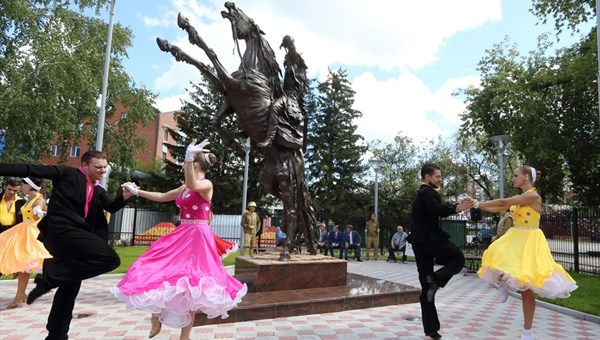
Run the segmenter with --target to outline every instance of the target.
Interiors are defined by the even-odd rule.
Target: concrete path
[[[423,335],[419,304],[408,304],[343,312],[195,327],[192,332],[192,339],[373,339],[430,339]],[[497,303],[496,290],[473,274],[459,274],[452,279],[446,288],[439,291],[436,296],[436,303],[442,325],[440,332],[444,339],[519,339],[522,327],[521,301],[512,294],[504,305]],[[150,327],[149,316],[146,312],[128,310],[110,294],[109,289],[117,283],[123,275],[106,275],[83,282],[74,313],[83,317],[72,320],[70,338],[75,340],[94,339],[147,339]],[[32,305],[9,310],[5,309],[7,304],[11,302],[16,288],[16,280],[0,281],[0,340],[42,339],[46,336],[45,324],[53,296],[52,292],[42,297]],[[548,309],[541,303],[536,309],[534,328],[538,340],[553,339],[600,339],[600,318],[561,308]],[[393,281],[418,287],[416,264],[389,263],[381,261],[349,262],[348,267],[349,272]],[[165,327],[154,340],[178,339],[179,330]],[[28,290],[34,287],[31,282]]]

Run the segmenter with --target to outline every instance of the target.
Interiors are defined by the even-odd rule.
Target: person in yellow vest
[[[375,219],[375,215],[371,213],[370,218],[366,223],[365,231],[366,241],[365,247],[366,249],[366,260],[368,260],[370,256],[371,250],[372,248],[374,260],[378,260],[377,250],[379,247],[379,231],[380,231],[378,222]]]
[[[254,255],[256,248],[256,234],[259,223],[259,215],[255,212],[256,206],[256,202],[249,202],[246,210],[242,217],[241,225],[242,225],[244,233],[244,242],[243,247],[248,250],[251,257]],[[244,252],[242,249],[242,256]]]
[[[22,221],[22,216],[19,209],[27,202],[16,195],[21,190],[21,183],[16,179],[12,178],[8,178],[5,182],[2,192],[0,192],[0,234]]]
[[[0,235],[0,271],[6,273],[18,273],[18,282],[17,291],[14,300],[6,307],[9,309],[18,307],[24,303],[26,298],[26,290],[29,279],[30,273],[41,273],[44,259],[52,257],[41,242],[37,240],[39,233],[37,226],[39,220],[45,215],[46,205],[43,195],[39,193],[42,183],[42,179],[28,178],[24,178],[22,190],[28,197],[27,203],[20,208],[23,217],[23,221]]]

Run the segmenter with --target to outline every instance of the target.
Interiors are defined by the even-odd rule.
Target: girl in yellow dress
[[[482,264],[477,274],[489,283],[499,283],[498,289],[500,302],[506,302],[508,295],[508,289],[513,289],[521,292],[524,321],[524,327],[521,340],[534,340],[535,336],[531,329],[535,310],[535,293],[542,297],[551,298],[565,298],[570,296],[570,292],[577,288],[575,282],[567,272],[558,264],[554,260],[543,232],[539,229],[540,213],[542,206],[542,200],[533,185],[539,173],[531,166],[521,166],[515,170],[512,180],[513,186],[522,189],[522,194],[507,198],[486,201],[476,204],[480,209],[491,212],[502,212],[509,209],[513,212],[514,225],[502,236],[492,243],[482,256]]]
[[[17,273],[18,281],[17,291],[14,299],[7,307],[8,309],[18,307],[26,300],[26,295],[25,291],[29,280],[30,273],[34,272],[38,273],[42,271],[43,259],[52,257],[45,248],[42,243],[37,240],[39,233],[37,224],[46,210],[46,204],[42,194],[38,193],[41,188],[42,180],[36,179],[24,178],[23,181],[22,191],[28,196],[28,202],[20,209],[23,216],[23,221],[1,234],[0,235],[0,272],[7,273]]]

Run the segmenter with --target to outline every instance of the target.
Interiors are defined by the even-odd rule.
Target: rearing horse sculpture
[[[287,261],[300,235],[304,234],[308,251],[312,254],[316,254],[313,229],[316,222],[304,176],[303,141],[302,134],[298,132],[300,119],[307,117],[302,107],[302,97],[308,86],[306,74],[306,65],[296,50],[291,37],[285,36],[281,46],[287,49],[284,83],[280,81],[280,69],[276,61],[274,53],[259,27],[243,12],[230,2],[225,2],[228,11],[221,11],[222,16],[231,22],[234,40],[239,53],[238,39],[245,41],[246,45],[239,69],[231,74],[223,67],[214,51],[210,49],[186,17],[180,14],[177,20],[178,26],[188,33],[189,41],[203,50],[213,65],[215,73],[206,65],[188,55],[178,47],[170,44],[165,40],[157,38],[157,44],[162,51],[169,52],[179,61],[183,61],[194,66],[224,94],[225,99],[213,120],[213,127],[225,144],[233,148],[242,149],[234,135],[222,130],[221,123],[227,116],[235,113],[244,131],[237,137],[250,137],[253,144],[258,146],[265,161],[260,173],[260,182],[268,192],[282,201],[284,214],[282,220],[282,226],[287,235],[279,261]]]

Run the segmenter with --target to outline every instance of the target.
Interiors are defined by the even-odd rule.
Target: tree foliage
[[[578,32],[578,26],[594,17],[596,1],[590,0],[533,0],[531,12],[541,20],[545,25],[550,17],[554,20],[556,32],[560,34],[565,26],[570,30],[574,32]]]
[[[107,23],[87,16],[70,8],[86,9],[91,7],[98,11],[107,4],[108,0],[86,1],[14,0],[0,2],[0,96],[0,138],[4,144],[1,157],[6,161],[28,161],[40,159],[49,152],[48,145],[57,143],[67,145],[72,139],[76,145],[84,136],[94,144],[98,119],[97,103],[101,90],[107,32]],[[137,150],[145,145],[143,140],[136,135],[136,123],[141,122],[146,123],[155,116],[155,109],[151,106],[155,96],[145,89],[137,88],[123,68],[121,61],[127,54],[126,50],[131,44],[131,30],[116,24],[113,31],[112,53],[107,102],[107,117],[115,113],[116,104],[120,102],[130,109],[127,120],[121,120],[118,124],[106,126],[104,143],[111,154],[111,160],[123,166],[133,167]],[[87,126],[81,129],[80,122],[87,122]]]
[[[523,57],[515,48],[508,46],[508,41],[495,45],[480,62],[481,86],[465,89],[467,107],[461,129],[463,135],[481,136],[485,139],[490,136],[504,134],[512,136],[511,148],[522,162],[533,166],[542,171],[544,180],[536,184],[549,202],[564,202],[566,189],[571,185],[577,201],[587,204],[597,204],[600,187],[600,138],[598,126],[598,105],[596,77],[595,32],[591,32],[578,43],[568,48],[559,50],[552,57],[548,51],[550,44],[545,36],[540,37],[538,48]],[[495,147],[492,142],[488,142],[487,149],[491,154]]]
[[[369,148],[372,152],[375,158],[382,161],[378,183],[378,209],[380,213],[385,215],[385,221],[389,222],[381,225],[388,228],[391,234],[395,231],[395,227],[399,224],[408,227],[414,194],[419,185],[419,181],[418,171],[420,166],[417,162],[418,150],[410,138],[399,134],[394,139],[395,142],[381,146],[379,141],[370,144]]]
[[[366,212],[365,201],[355,198],[365,191],[364,182],[364,177],[366,166],[361,162],[361,158],[367,150],[367,145],[361,145],[363,138],[356,133],[357,126],[352,122],[363,114],[353,108],[355,94],[345,72],[341,69],[336,71],[330,70],[327,79],[317,86],[317,93],[310,99],[314,102],[308,105],[310,116],[308,131],[308,145],[306,157],[307,171],[307,177],[317,218],[330,218],[337,221],[343,221],[347,215],[361,209]]]

